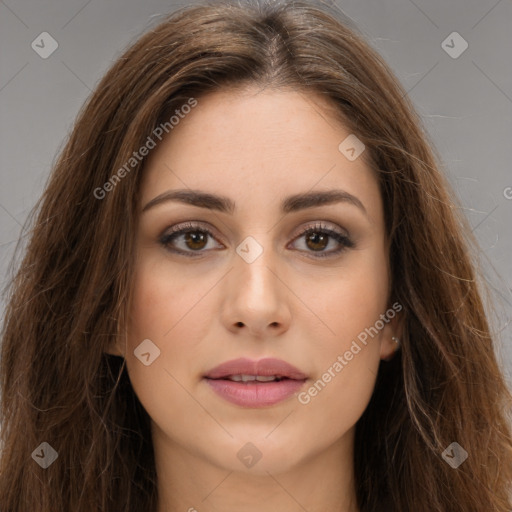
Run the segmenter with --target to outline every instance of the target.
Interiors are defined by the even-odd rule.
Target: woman
[[[84,107],[40,201],[25,258],[12,285],[2,344],[2,448],[0,498],[1,511],[251,511],[262,510],[357,512],[506,511],[511,510],[512,451],[509,415],[511,398],[499,366],[466,241],[469,231],[457,211],[437,158],[405,93],[378,55],[342,20],[314,3],[302,2],[219,3],[185,8],[142,37],[115,62]]]

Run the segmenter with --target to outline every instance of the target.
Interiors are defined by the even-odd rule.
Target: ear
[[[403,308],[400,303],[394,302],[388,309],[384,315],[388,321],[386,322],[381,335],[380,357],[382,360],[389,361],[394,357],[400,345],[395,340],[401,342],[403,333],[404,317]]]

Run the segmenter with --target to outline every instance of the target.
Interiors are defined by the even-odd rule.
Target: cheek
[[[186,323],[190,328],[190,320],[193,316],[195,320],[204,318],[205,312],[201,305],[202,300],[211,285],[207,279],[183,273],[177,273],[165,258],[156,259],[149,255],[142,257],[137,267],[134,277],[134,284],[132,306],[130,318],[130,345],[134,347],[142,339],[154,337],[167,350],[171,348],[169,340],[177,338],[176,333],[183,329]],[[197,336],[191,333],[185,341],[188,347],[192,347]],[[199,328],[200,324],[196,322],[195,325]],[[197,316],[200,309],[202,314]]]
[[[180,421],[176,422],[176,411],[186,412],[194,407],[194,403],[185,389],[190,389],[190,381],[198,372],[198,361],[201,361],[200,340],[206,338],[208,327],[211,323],[208,318],[206,301],[201,301],[212,284],[201,279],[169,272],[170,265],[160,262],[154,262],[150,255],[138,264],[134,277],[132,302],[126,361],[127,369],[133,389],[148,414],[157,425],[171,426],[176,436],[185,436],[190,427],[185,413]],[[141,342],[149,339],[158,348],[159,354],[147,367],[134,354]]]
[[[388,276],[384,251],[367,252],[363,254],[353,253],[358,260],[357,264],[347,265],[346,270],[336,275],[336,286],[332,281],[316,282],[315,293],[308,302],[312,311],[317,312],[325,335],[317,337],[317,342],[312,347],[311,357],[316,361],[315,366],[318,372],[312,387],[306,389],[301,402],[305,407],[310,407],[323,416],[323,420],[335,425],[345,421],[351,423],[362,414],[372,394],[380,360],[380,342],[383,336],[382,323],[379,316],[385,313],[387,308]]]
[[[193,333],[179,335],[179,331],[187,321],[187,313],[191,315],[193,306],[200,299],[200,293],[192,286],[180,286],[184,280],[174,274],[170,276],[167,268],[149,256],[144,255],[138,262],[134,276],[132,300],[128,332],[127,365],[135,389],[146,386],[150,372],[152,381],[157,374],[161,380],[166,378],[161,371],[153,371],[169,368],[169,364],[179,353],[182,360],[186,359],[187,351],[182,350],[184,344],[189,346],[194,337]],[[144,366],[134,354],[141,342],[149,339],[157,347],[156,351],[158,355],[149,366]]]
[[[342,268],[338,269],[323,279],[316,279],[314,285],[314,293],[309,294],[307,302],[313,312],[317,312],[319,317],[327,329],[330,341],[325,344],[326,349],[332,346],[337,349],[341,349],[361,332],[373,325],[386,310],[389,282],[385,255],[384,251],[369,251],[353,252]]]

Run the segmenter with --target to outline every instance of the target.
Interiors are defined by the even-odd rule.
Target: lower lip
[[[285,379],[280,381],[264,382],[251,381],[247,383],[221,379],[209,379],[205,379],[216,393],[226,400],[237,405],[245,407],[263,407],[272,405],[282,401],[299,391],[306,381],[302,380]]]

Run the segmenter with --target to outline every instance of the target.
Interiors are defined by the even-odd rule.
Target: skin
[[[227,511],[260,512],[263,502],[267,511],[357,512],[352,463],[355,426],[371,398],[380,360],[392,356],[397,347],[390,337],[400,335],[398,315],[383,327],[307,405],[294,397],[265,408],[246,408],[229,403],[213,392],[201,376],[218,364],[239,357],[253,358],[275,357],[291,363],[309,376],[302,390],[307,390],[348,350],[357,336],[389,309],[389,267],[382,202],[376,177],[362,156],[351,162],[337,148],[350,133],[330,116],[323,98],[296,92],[251,88],[236,92],[224,90],[199,98],[196,106],[149,155],[141,188],[141,208],[165,190],[195,189],[229,197],[237,206],[232,215],[174,201],[163,202],[140,214],[130,322],[126,341],[110,352],[125,357],[132,386],[151,419],[159,487],[159,512]],[[290,194],[341,188],[358,198],[367,212],[348,202],[323,205],[284,215],[280,212],[281,201]],[[320,221],[328,227],[349,235],[355,246],[330,257],[317,256],[341,247],[332,236],[317,246],[300,232]],[[192,220],[213,233],[201,242],[187,242],[183,234],[164,248],[159,239],[170,227]],[[264,252],[250,264],[238,255],[235,248],[249,235],[258,241]],[[160,350],[160,356],[146,367],[133,353],[144,339],[150,339]],[[236,455],[247,442],[253,442],[263,457],[248,469]],[[193,257],[169,252],[173,246],[201,256]]]

